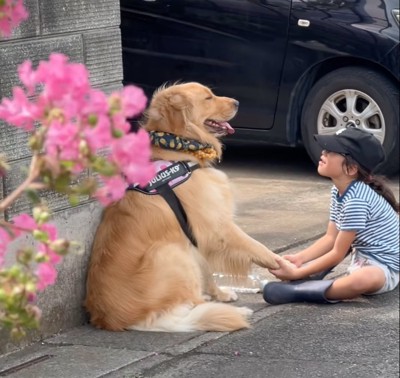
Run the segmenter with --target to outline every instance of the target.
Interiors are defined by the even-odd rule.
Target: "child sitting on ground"
[[[309,247],[293,255],[277,256],[277,262],[281,268],[269,271],[278,278],[289,282],[270,282],[265,285],[263,291],[264,298],[268,303],[275,304],[294,302],[315,302],[326,303],[355,298],[363,294],[369,295],[383,293],[393,290],[399,283],[399,204],[390,188],[382,177],[372,175],[373,170],[386,158],[383,149],[379,141],[371,134],[361,129],[351,127],[340,130],[334,135],[315,135],[314,138],[323,149],[318,167],[318,173],[322,176],[330,178],[334,184],[331,192],[330,217],[326,234]],[[346,256],[349,250],[352,250],[352,259],[346,276],[331,280],[311,280],[310,276],[326,271],[340,263]]]

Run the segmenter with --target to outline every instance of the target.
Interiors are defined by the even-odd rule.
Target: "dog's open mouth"
[[[207,119],[204,123],[205,125],[209,131],[217,136],[224,136],[229,134],[233,134],[235,131],[228,122],[224,121],[218,121],[210,119]]]

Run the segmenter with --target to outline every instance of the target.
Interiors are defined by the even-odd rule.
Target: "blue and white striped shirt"
[[[385,199],[364,182],[358,181],[353,181],[341,197],[338,190],[334,185],[331,191],[330,220],[335,222],[337,230],[348,231],[356,231],[356,235],[353,246],[356,250],[386,265],[395,271],[399,272],[399,216]]]

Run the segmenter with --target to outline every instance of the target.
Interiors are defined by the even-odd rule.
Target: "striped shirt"
[[[364,182],[358,181],[353,181],[348,187],[341,197],[338,190],[334,185],[331,191],[330,220],[336,223],[336,228],[340,231],[356,231],[355,239],[352,246],[358,251],[367,256],[387,266],[398,273],[399,269],[399,216],[385,199]]]

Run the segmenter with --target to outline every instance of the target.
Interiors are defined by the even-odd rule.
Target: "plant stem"
[[[40,173],[39,162],[39,156],[35,153],[32,158],[31,162],[28,176],[22,184],[18,187],[10,194],[0,202],[0,212],[4,212],[25,190],[31,186],[34,181],[38,178]],[[32,186],[37,187],[37,182]],[[45,188],[45,186],[40,185],[41,188]]]

